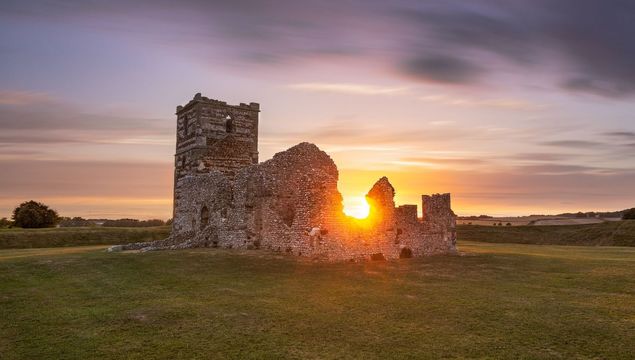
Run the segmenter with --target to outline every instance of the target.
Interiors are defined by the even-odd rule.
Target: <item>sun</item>
[[[344,213],[349,216],[359,219],[364,219],[368,217],[370,211],[370,207],[365,198],[366,197],[359,196],[355,197],[351,197],[344,200]]]

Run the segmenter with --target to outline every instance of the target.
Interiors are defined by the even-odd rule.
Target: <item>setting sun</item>
[[[368,217],[370,209],[370,207],[366,200],[364,196],[355,196],[357,197],[344,198],[344,213],[349,216],[359,219],[364,219]]]

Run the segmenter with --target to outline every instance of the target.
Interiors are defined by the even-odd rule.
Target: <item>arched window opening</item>
[[[225,125],[226,131],[227,133],[231,133],[235,131],[235,129],[232,117],[229,115],[227,115],[225,119]]]
[[[209,221],[209,216],[210,216],[208,208],[205,206],[203,206],[202,210],[201,208],[200,223],[200,229],[203,229],[208,225]]]

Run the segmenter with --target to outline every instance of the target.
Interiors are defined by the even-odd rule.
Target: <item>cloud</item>
[[[580,156],[575,154],[555,153],[520,153],[506,156],[506,158],[515,160],[530,161],[553,162],[555,161],[572,160],[570,159]]]
[[[7,216],[16,205],[24,201],[32,199],[45,202],[60,212],[61,216],[120,217],[149,218],[158,217],[166,219],[170,216],[173,175],[173,165],[168,163],[94,161],[40,161],[8,160],[0,159],[0,166],[8,176],[0,176],[0,217]]]
[[[349,121],[345,123],[336,122],[322,124],[302,131],[267,133],[262,133],[261,138],[265,141],[280,144],[290,144],[302,139],[313,142],[321,146],[336,146],[340,148],[357,148],[361,147],[380,149],[387,146],[404,147],[413,146],[422,147],[436,143],[445,143],[447,138],[460,139],[490,138],[491,137],[484,128],[461,129],[456,127],[420,126],[416,128],[398,128],[388,129],[384,126]]]
[[[592,174],[605,175],[619,173],[620,170],[579,165],[563,164],[544,164],[540,165],[531,165],[519,166],[518,170],[524,173],[536,175],[559,175],[582,174]]]
[[[0,102],[0,127],[3,131],[0,135],[0,146],[14,145],[76,143],[93,143],[97,144],[110,143],[149,143],[172,144],[174,125],[172,120],[164,119],[133,118],[108,114],[101,114],[91,113],[42,93],[26,93],[10,91],[2,91],[4,102]]]
[[[539,110],[547,108],[546,106],[520,99],[506,98],[494,98],[482,97],[484,98],[468,97],[454,96],[439,94],[434,95],[427,95],[419,97],[420,100],[428,102],[437,103],[445,105],[463,107],[479,107],[494,108],[516,110]]]
[[[443,164],[451,165],[455,164],[459,164],[463,165],[468,164],[485,164],[489,162],[485,160],[478,158],[451,158],[415,157],[406,157],[399,160],[406,162],[420,163]]]
[[[39,92],[19,91],[4,90],[0,90],[0,105],[12,105],[16,106],[23,105],[32,104],[37,102],[42,103],[49,103],[52,99],[48,94]]]
[[[451,158],[439,156],[437,157],[404,157],[396,161],[391,162],[391,164],[407,167],[418,167],[438,169],[450,169],[465,170],[488,167],[495,167],[496,165],[475,155],[472,157],[455,157]]]
[[[558,147],[571,148],[581,149],[602,147],[606,145],[606,144],[599,142],[595,141],[577,140],[555,140],[553,141],[549,141],[541,142],[542,145]]]
[[[493,61],[491,55],[516,67],[517,71],[539,71],[550,75],[556,79],[555,83],[570,91],[588,92],[610,97],[621,97],[635,93],[635,70],[631,65],[635,60],[635,44],[629,40],[635,33],[635,23],[623,14],[635,12],[635,3],[627,1],[616,1],[609,3],[596,0],[537,0],[529,2],[506,2],[476,1],[468,3],[448,2],[443,6],[413,6],[407,11],[400,11],[398,16],[412,23],[425,34],[418,47],[423,50],[431,47],[440,48],[457,56],[469,57],[475,65],[485,60]],[[554,67],[558,69],[555,73],[549,70]]]
[[[11,19],[43,19],[67,23],[72,22],[109,31],[124,31],[126,35],[180,47],[197,58],[208,55],[204,62],[225,56],[225,63],[255,64],[286,70],[291,63],[300,66],[330,58],[349,58],[365,64],[374,64],[379,69],[389,68],[416,81],[453,84],[478,84],[489,75],[514,72],[522,78],[529,72],[537,74],[542,86],[545,80],[570,92],[582,92],[617,98],[635,95],[635,42],[629,40],[635,36],[635,23],[627,14],[635,13],[635,1],[568,0],[496,1],[489,0],[428,2],[409,0],[394,2],[352,0],[344,2],[300,2],[289,0],[278,0],[265,4],[257,0],[235,1],[207,1],[187,0],[177,3],[142,0],[133,2],[118,0],[101,3],[69,0],[61,2],[2,1],[0,13]]]
[[[428,81],[452,84],[457,84],[475,82],[483,74],[484,70],[479,66],[471,62],[456,57],[444,55],[436,55],[434,56],[427,56],[414,58],[407,61],[402,65],[404,72],[412,77]]]
[[[173,177],[172,164],[168,162],[162,163],[136,162],[49,160],[45,161],[31,160],[27,162],[20,160],[0,160],[0,165],[10,176],[0,177],[0,189],[11,189],[10,193],[4,191],[3,195],[19,196],[27,198],[41,196],[152,196],[169,196]]]
[[[635,139],[635,132],[631,131],[615,131],[613,132],[606,132],[602,134],[609,137],[610,137],[627,140]]]
[[[308,91],[325,92],[350,94],[363,95],[390,95],[403,93],[408,89],[404,87],[391,87],[362,84],[340,83],[300,83],[298,84],[292,84],[288,86],[289,88]]]

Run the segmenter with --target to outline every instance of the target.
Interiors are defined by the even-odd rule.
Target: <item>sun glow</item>
[[[370,207],[366,200],[364,196],[355,196],[357,197],[352,197],[344,199],[344,213],[349,216],[359,219],[364,219],[368,217],[370,209]]]

